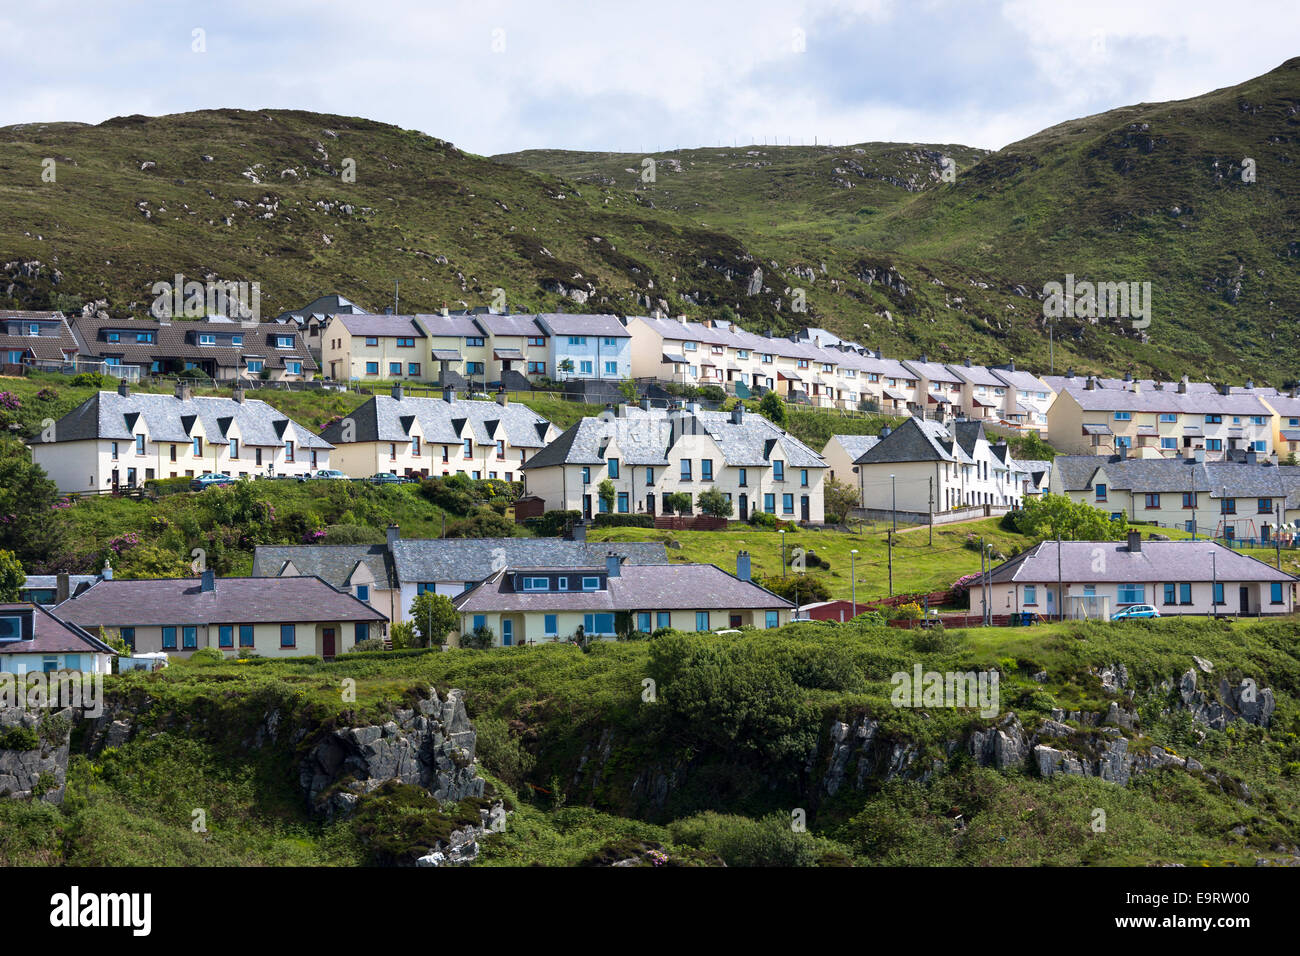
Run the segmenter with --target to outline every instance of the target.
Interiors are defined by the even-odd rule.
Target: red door
[[[326,659],[332,659],[335,655],[335,629],[331,627],[323,628],[323,635],[322,639],[323,649],[323,657]]]

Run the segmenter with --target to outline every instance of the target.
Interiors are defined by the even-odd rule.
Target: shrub
[[[767,512],[755,511],[750,514],[750,523],[757,527],[772,529],[776,528],[778,524],[778,520],[775,515]]]
[[[524,524],[540,537],[555,537],[560,535],[567,526],[582,522],[582,512],[575,510],[553,510],[545,512],[541,517],[526,519]]]
[[[74,387],[89,387],[103,390],[116,388],[116,380],[111,377],[91,372],[85,372],[74,375],[69,382]]]
[[[488,508],[481,508],[470,517],[449,522],[447,526],[446,537],[456,538],[513,537],[518,529],[513,522]]]
[[[477,628],[468,634],[462,634],[460,640],[460,646],[464,648],[485,649],[495,646],[495,634],[492,628],[485,626]]]
[[[383,640],[378,638],[371,638],[362,641],[354,645],[353,652],[371,652],[382,651],[385,649]]]
[[[413,623],[409,621],[396,621],[390,627],[390,637],[393,649],[397,650],[414,648],[418,646],[418,637]]]
[[[39,735],[35,729],[18,726],[0,730],[0,750],[29,751],[38,749],[40,745]]]
[[[518,737],[511,734],[507,722],[499,718],[480,716],[473,721],[477,735],[476,753],[486,769],[512,788],[518,789],[535,767],[536,757],[524,748]]]
[[[800,606],[830,599],[830,593],[825,583],[818,577],[795,573],[784,578],[777,576],[769,576],[761,580],[761,585],[768,590]]]
[[[701,491],[697,497],[697,503],[702,513],[706,515],[723,518],[730,518],[733,514],[733,503],[725,494],[715,487]]]
[[[914,620],[918,620],[922,617],[924,612],[920,604],[913,602],[909,602],[896,607],[891,615],[892,619]]]
[[[753,867],[816,867],[828,853],[844,856],[848,854],[847,849],[825,838],[793,830],[788,815],[777,813],[758,819],[709,811],[669,824],[674,842],[695,847],[720,856],[728,866]]]
[[[219,649],[210,647],[205,647],[194,651],[189,658],[189,662],[193,664],[204,666],[221,663],[225,662],[225,656]]]
[[[614,527],[632,527],[655,528],[654,516],[645,514],[597,514],[593,520],[593,527],[597,528]]]
[[[329,545],[373,544],[383,543],[386,539],[385,534],[374,527],[362,524],[337,524],[325,529],[322,543]]]

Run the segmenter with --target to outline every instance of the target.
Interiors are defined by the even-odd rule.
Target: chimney
[[[389,524],[386,530],[386,542],[388,550],[391,554],[394,549],[396,544],[400,539],[400,529],[398,524]]]
[[[928,364],[928,355],[923,353],[920,357],[920,362],[923,364]]]
[[[743,550],[737,553],[737,569],[736,576],[741,580],[747,582],[751,580],[751,561],[750,552]]]
[[[1008,362],[1007,370],[1012,372],[1016,371],[1014,359],[1013,359]]]
[[[61,603],[70,597],[70,575],[66,573],[59,573],[56,578],[56,599],[55,603]]]
[[[119,380],[117,391],[119,395],[123,397],[128,397],[130,393],[128,384],[125,379]]]
[[[1253,390],[1255,387],[1253,380],[1248,379],[1245,386],[1248,390]]]
[[[101,571],[101,578],[106,581],[110,581],[113,580],[113,570],[107,559],[106,559],[103,567]]]
[[[606,554],[605,565],[608,578],[616,578],[621,576],[621,557],[612,552]]]
[[[1183,376],[1177,384],[1177,392],[1184,395],[1187,391],[1188,385],[1188,380],[1187,376]]]
[[[1075,371],[1073,367],[1070,367],[1067,372],[1067,378],[1072,379],[1075,377]]]
[[[504,386],[501,386],[496,394],[495,399],[497,404],[503,407],[507,407],[509,400]]]
[[[1085,385],[1085,390],[1095,390],[1097,386],[1096,376],[1089,375],[1086,380]]]
[[[1219,393],[1220,394],[1225,396],[1230,395],[1230,385],[1226,383],[1222,383],[1216,386]]]
[[[455,394],[454,389],[449,386],[445,386],[442,393],[443,401],[447,403],[453,403],[455,400]]]
[[[571,540],[581,543],[585,543],[587,530],[586,526],[583,522],[579,521],[573,524],[570,530]]]
[[[236,402],[242,404],[245,399],[245,390],[242,383],[236,383],[232,389],[232,399]]]
[[[1130,530],[1127,535],[1127,547],[1129,552],[1134,553],[1140,553],[1142,549],[1141,542],[1141,532],[1134,530]]]
[[[398,382],[393,385],[391,391],[391,396],[394,400],[401,401],[403,400],[404,392],[402,383]]]
[[[1127,446],[1123,444],[1116,444],[1116,453],[1120,461],[1126,460],[1127,456]]]
[[[766,331],[766,338],[770,339],[774,338],[774,333],[773,329],[769,327]]]
[[[891,434],[892,430],[889,426],[885,426],[881,428],[879,435],[882,440],[887,437]]]
[[[200,588],[201,592],[215,592],[215,572],[211,568],[202,572],[200,584]]]
[[[444,305],[441,309],[440,314],[445,317],[449,317],[449,309]]]
[[[738,401],[736,406],[731,410],[731,420],[732,424],[739,425],[743,424],[744,416],[744,406],[742,402]]]
[[[178,380],[175,385],[174,392],[176,399],[183,401],[189,401],[193,396],[192,384],[188,381],[184,380]]]
[[[964,366],[968,368],[972,367],[972,361],[968,356],[964,361]]]
[[[1131,371],[1126,371],[1123,378],[1123,382],[1133,382],[1133,377]]]
[[[1245,463],[1249,465],[1253,465],[1257,464],[1257,452],[1253,450],[1247,450],[1245,453]]]
[[[651,399],[648,397],[643,397],[640,402],[640,406],[643,411],[650,411],[652,407]]]
[[[1194,448],[1193,455],[1195,461],[1203,463],[1206,459],[1206,450],[1202,447]]]

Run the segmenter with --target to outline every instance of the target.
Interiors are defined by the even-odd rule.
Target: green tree
[[[833,478],[825,480],[823,489],[824,499],[824,510],[826,519],[834,523],[843,523],[853,508],[858,507],[859,503],[858,489],[846,482]]]
[[[398,621],[391,624],[390,631],[390,637],[393,649],[407,649],[419,646],[417,633],[413,624],[408,621]]]
[[[19,600],[19,591],[25,581],[25,574],[22,564],[11,551],[0,550],[0,602],[15,602]]]
[[[1030,430],[1021,435],[1009,439],[1008,444],[1013,457],[1018,460],[1032,461],[1039,460],[1053,460],[1057,452],[1051,445],[1044,441],[1036,431]]]
[[[5,457],[0,463],[0,549],[9,550],[22,562],[36,562],[62,549],[62,525],[54,521],[51,512],[58,495],[57,487],[42,468],[21,457]]]
[[[1067,496],[1050,494],[1028,498],[1020,512],[1016,513],[1014,523],[1019,533],[1042,540],[1060,538],[1064,540],[1114,540],[1122,537],[1128,526],[1123,514],[1113,520],[1109,514],[1084,502],[1075,502]]]
[[[432,646],[444,644],[449,632],[459,624],[459,615],[449,598],[426,590],[413,600],[411,614],[411,622],[418,636],[420,646]]]
[[[575,367],[573,360],[567,358],[560,361],[557,366],[557,370],[568,375],[573,373]]]
[[[620,392],[627,402],[633,404],[637,402],[639,398],[639,394],[637,390],[636,383],[631,379],[625,379],[620,382],[618,387]]]
[[[672,492],[663,495],[663,505],[666,511],[681,514],[685,514],[689,513],[692,507],[692,495],[687,492]]]
[[[764,395],[759,403],[759,411],[761,415],[779,427],[785,429],[788,418],[785,404],[778,393],[770,391]]]
[[[730,518],[733,513],[733,505],[731,500],[722,492],[715,487],[699,492],[697,503],[703,514],[722,518]]]
[[[598,497],[605,507],[606,511],[612,512],[614,507],[614,502],[617,494],[615,486],[611,480],[607,478],[601,481],[597,488],[597,493]]]

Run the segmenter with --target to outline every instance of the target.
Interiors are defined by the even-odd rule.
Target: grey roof
[[[493,336],[529,336],[533,337],[542,336],[543,332],[537,324],[534,316],[530,314],[513,314],[509,315],[486,314],[475,317],[478,325]]]
[[[1027,371],[1015,369],[1011,367],[1005,368],[994,366],[990,370],[993,374],[1011,387],[1028,391],[1042,391],[1047,392],[1051,390],[1045,381]]]
[[[450,402],[440,398],[420,398],[405,396],[400,400],[388,395],[377,395],[347,416],[355,425],[355,442],[390,441],[409,441],[413,424],[417,420],[426,443],[455,445],[462,441],[461,428],[468,425],[477,444],[491,444],[503,436],[508,446],[520,448],[542,448],[552,423],[523,405],[514,403],[504,406],[492,401],[456,399]],[[342,443],[342,421],[326,426],[322,433],[337,445]]]
[[[744,414],[739,424],[733,421],[730,413],[701,411],[693,412],[654,410],[649,413],[630,407],[623,413],[628,417],[585,418],[520,467],[527,470],[564,464],[599,465],[605,461],[605,451],[611,441],[616,442],[625,463],[634,466],[666,466],[677,439],[691,433],[693,417],[696,433],[707,433],[720,449],[724,465],[763,467],[770,463],[774,443],[782,449],[790,468],[821,468],[827,466],[819,454],[760,415]]]
[[[431,337],[483,337],[484,333],[481,327],[477,325],[473,317],[462,314],[443,315],[439,314],[419,314],[414,316]]]
[[[1210,541],[1141,541],[1141,551],[1130,551],[1126,542],[1063,541],[1059,543],[1060,557],[1058,572],[1058,542],[1045,540],[988,573],[993,583],[1055,583],[1059,578],[1068,583],[1102,583],[1121,582],[1150,583],[1220,581],[1293,581],[1297,578],[1255,559]],[[1105,560],[1098,560],[1098,549]]]
[[[630,338],[630,334],[617,316],[606,314],[584,314],[544,313],[535,317],[538,325],[548,335],[574,335]]]
[[[204,435],[209,442],[225,440],[232,424],[236,425],[243,444],[249,446],[282,446],[286,440],[294,440],[299,448],[329,449],[332,445],[263,401],[252,399],[237,402],[233,398],[198,397],[182,400],[171,394],[132,393],[124,397],[117,392],[100,391],[57,421],[54,439],[59,442],[92,439],[132,440],[138,422],[143,419],[150,441],[189,443],[195,421],[201,423]]]
[[[369,545],[306,545],[288,546],[262,545],[255,548],[253,571],[253,577],[277,577],[288,561],[302,575],[315,575],[337,588],[347,587],[350,578],[359,564],[366,565],[377,587],[390,589],[396,587],[396,576],[394,566],[386,544]]]
[[[376,621],[388,618],[353,596],[337,590],[316,576],[280,577],[216,578],[214,590],[204,592],[199,578],[122,580],[102,581],[56,607],[57,616],[85,627],[158,626],[225,623],[287,623],[329,621]]]
[[[1065,491],[1088,491],[1100,480],[1098,472],[1104,473],[1104,481],[1111,489],[1128,491],[1133,494],[1199,492],[1209,492],[1212,497],[1257,497],[1282,498],[1293,494],[1300,483],[1300,468],[1262,463],[1250,464],[1243,462],[1198,462],[1193,459],[1175,458],[1121,458],[1117,456],[1059,455],[1051,463]]]
[[[319,297],[300,308],[287,311],[276,317],[277,322],[290,317],[300,320],[310,317],[320,317],[328,315],[347,314],[365,314],[366,310],[342,296],[334,293]]]
[[[1271,412],[1260,399],[1250,394],[1222,395],[1216,392],[1181,392],[1167,389],[1163,390],[1145,389],[1135,392],[1127,389],[1107,388],[1088,389],[1084,387],[1067,386],[1060,394],[1071,396],[1084,411],[1108,411],[1121,410],[1147,412],[1254,415],[1270,416]]]
[[[855,461],[868,450],[876,445],[880,440],[879,436],[873,435],[855,435],[833,435],[831,440],[837,441],[845,451],[851,461]]]
[[[0,644],[0,656],[8,654],[48,653],[88,653],[116,655],[115,650],[78,625],[53,613],[42,606],[24,602],[0,604],[0,613],[32,611],[32,638]]]
[[[750,581],[744,581],[713,565],[705,564],[653,565],[624,565],[618,575],[608,578],[608,590],[585,592],[581,591],[515,592],[511,580],[511,572],[529,569],[525,566],[504,568],[476,587],[454,598],[453,602],[461,612],[481,612],[543,610],[623,611],[675,610],[785,609],[794,607],[792,603]],[[606,570],[603,563],[586,565],[594,573]]]
[[[917,376],[933,382],[960,384],[961,380],[956,374],[941,363],[916,360],[905,360],[902,364],[914,372]]]
[[[911,417],[857,459],[855,463],[864,464],[911,462],[919,461],[938,461],[968,463],[973,461],[950,432],[941,423]]]
[[[412,337],[425,338],[425,332],[411,315],[371,314],[342,314],[337,317],[351,335],[358,336],[385,337]]]
[[[478,539],[400,539],[393,543],[393,561],[398,582],[481,582],[502,566],[579,568],[599,565],[603,569],[605,555],[612,552],[626,559],[629,565],[667,565],[668,559],[663,542],[583,542],[552,538],[482,538]]]
[[[1004,387],[1006,383],[986,367],[978,365],[966,365],[950,364],[946,367],[959,378],[972,384],[996,387]]]

